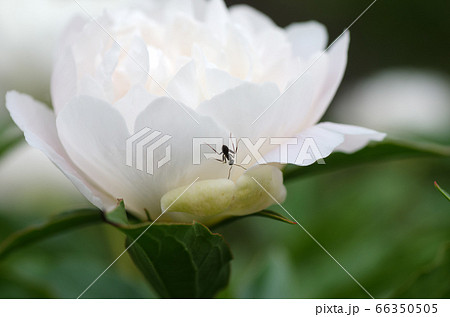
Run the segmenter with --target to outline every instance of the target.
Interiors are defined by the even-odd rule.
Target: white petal
[[[264,82],[268,81],[277,83],[280,89],[284,89],[291,78],[295,70],[297,62],[293,57],[291,44],[287,39],[285,31],[280,28],[273,28],[255,37],[255,38],[252,42],[257,55],[254,56],[254,60],[259,63],[254,68],[254,76],[253,80],[259,82]]]
[[[80,96],[71,100],[58,115],[56,122],[60,140],[69,156],[79,169],[89,176],[94,183],[101,187],[114,198],[122,198],[131,203],[134,199],[134,195],[138,195],[147,190],[137,176],[135,170],[126,166],[125,161],[125,151],[126,139],[130,136],[124,120],[119,112],[106,102],[86,96]]]
[[[121,70],[125,72],[130,82],[130,86],[138,84],[145,84],[149,76],[149,53],[147,49],[146,43],[140,38],[136,36],[132,38],[131,44],[128,48],[125,56],[125,60],[120,64]]]
[[[208,101],[203,102],[197,109],[198,112],[212,117],[225,128],[231,132],[236,137],[247,137],[251,139],[269,135],[268,133],[272,127],[279,125],[282,120],[279,116],[284,114],[279,113],[278,116],[268,115],[264,115],[264,119],[257,120],[253,126],[252,123],[280,94],[275,84],[269,83],[261,85],[246,83],[231,89],[215,97]],[[275,108],[273,106],[270,110],[272,115]]]
[[[297,140],[297,145],[288,145],[287,158],[282,158],[280,149],[275,149],[263,157],[268,162],[281,163],[285,164],[288,163],[303,166],[311,165],[318,160],[327,157],[333,152],[340,152],[351,153],[359,150],[367,145],[371,141],[380,141],[384,139],[385,134],[372,130],[360,127],[333,123],[325,122],[316,125],[302,132],[296,136]]]
[[[247,83],[225,92],[203,103],[196,110],[212,117],[230,131],[235,137],[246,137],[255,141],[258,137],[294,135],[304,127],[302,124],[313,106],[313,100],[318,85],[320,87],[326,70],[327,60],[325,59],[317,63],[295,81],[290,88],[281,95],[274,83],[267,83],[260,85]]]
[[[149,53],[146,45],[142,38],[135,36],[131,38],[131,43],[121,43],[121,47],[126,47],[126,52],[122,50],[121,52],[123,60],[115,69],[112,82],[114,89],[114,100],[122,98],[131,87],[137,85],[144,85],[148,81],[153,81],[149,74],[149,62],[150,64]]]
[[[101,99],[106,99],[105,93],[99,82],[94,79],[91,75],[87,74],[81,79],[80,80],[78,86],[78,94],[90,96],[94,98]]]
[[[199,20],[203,20],[205,15],[206,8],[208,4],[208,2],[204,0],[190,0],[192,7],[193,13],[194,11],[194,16]]]
[[[114,199],[90,183],[87,177],[74,166],[61,144],[57,134],[55,123],[55,115],[44,105],[32,99],[31,97],[12,91],[7,94],[6,99],[7,107],[14,121],[24,132],[26,140],[30,145],[39,149],[65,174],[85,197],[92,203],[98,207],[107,209],[112,207],[117,203]]]
[[[328,122],[318,124],[323,128],[334,132],[339,133],[345,136],[344,142],[338,146],[335,150],[336,152],[352,153],[357,151],[365,147],[369,142],[374,141],[381,141],[385,138],[386,134],[381,132],[366,128],[357,126],[340,124]]]
[[[230,7],[230,15],[233,21],[243,26],[244,29],[249,30],[254,33],[264,32],[265,30],[274,28],[276,25],[268,16],[252,7],[245,4],[238,4]]]
[[[330,67],[330,63],[328,56],[324,56],[312,66],[301,71],[299,76],[291,83],[285,89],[278,100],[274,102],[270,109],[257,120],[265,121],[266,117],[271,115],[280,117],[281,112],[283,117],[275,135],[294,135],[299,132],[310,126],[307,120],[311,112],[315,112],[317,106],[315,99],[320,92],[320,88],[326,79],[327,73]]]
[[[292,45],[293,51],[295,55],[300,57],[305,60],[307,60],[314,54],[318,52],[322,52],[326,47],[328,40],[328,36],[326,28],[321,24],[315,21],[310,21],[308,22],[298,23],[294,23],[288,26],[286,29],[288,37]]]
[[[228,70],[229,75],[245,80],[251,80],[252,76],[252,71],[254,67],[254,62],[251,55],[256,53],[252,49],[250,42],[244,35],[239,28],[233,27],[229,27],[226,34],[227,38],[226,40],[226,44],[223,50],[224,58],[223,58],[226,62],[226,68],[222,68]]]
[[[327,52],[321,59],[328,59],[328,69],[320,89],[317,90],[316,96],[314,102],[314,106],[311,110],[305,121],[305,126],[311,126],[317,123],[323,116],[335,94],[340,84],[345,72],[347,61],[347,54],[350,38],[349,34],[347,31]],[[321,62],[319,59],[317,63]]]
[[[104,27],[107,31],[110,27],[111,22],[108,15],[106,13],[95,21],[88,22],[83,28],[81,32],[77,34],[75,39],[70,43],[70,47],[76,66],[77,74],[87,74],[95,75],[95,71],[99,61],[99,56],[103,55],[104,51],[113,42],[109,35],[103,29]],[[97,23],[101,24],[103,28],[99,27]]]
[[[193,138],[224,138],[224,143],[229,136],[227,131],[218,126],[210,117],[202,116],[183,105],[167,97],[161,97],[156,100],[145,109],[139,116],[135,125],[135,130],[138,131],[146,127],[162,132],[162,133],[173,137],[170,141],[171,149],[171,158],[167,168],[160,170],[165,174],[157,173],[152,177],[165,192],[177,186],[188,185],[197,177],[204,179],[227,177],[229,166],[213,160],[202,160],[201,165],[193,165],[193,159],[194,155]],[[164,147],[155,150],[155,156],[164,157]],[[201,147],[207,152],[211,154],[212,150],[206,146]],[[238,175],[238,170],[232,173]]]
[[[216,68],[211,68],[207,67],[202,71],[204,71],[203,76],[204,85],[202,87],[202,96],[206,99],[210,99],[217,95],[221,94],[228,90],[232,89],[244,83],[243,81],[237,78],[233,77],[228,73]]]
[[[228,15],[228,11],[226,6],[223,0],[210,0],[207,5],[205,15],[205,20],[207,27],[221,38],[224,38],[225,30],[229,18]]]
[[[70,48],[66,48],[62,53],[57,60],[52,74],[51,83],[51,91],[53,108],[57,114],[71,98],[76,95],[77,91],[77,71],[75,62],[74,57]]]
[[[113,43],[111,48],[102,56],[101,64],[96,68],[95,77],[99,84],[103,90],[104,97],[102,98],[112,103],[115,99],[115,94],[113,82],[113,77],[115,69],[118,63],[121,52],[122,51],[120,47],[117,43]],[[79,91],[78,94],[82,95],[83,93]]]
[[[283,183],[283,175],[280,169],[276,167],[268,165],[257,165],[247,171],[236,181],[237,191],[233,203],[230,207],[229,215],[244,215],[263,210],[269,206],[284,202],[287,193]],[[253,193],[252,195],[247,195],[250,188],[252,189]]]
[[[78,35],[82,30],[88,20],[87,17],[80,14],[76,14],[70,21],[63,31],[58,39],[57,46],[55,50],[55,56],[60,56],[68,46],[76,39]]]
[[[176,102],[172,99],[165,97],[160,97],[151,104],[138,116],[135,126],[136,132],[146,127],[172,137],[168,142],[171,148],[170,161],[159,169],[155,171],[154,175],[146,179],[147,188],[151,188],[157,203],[166,192],[181,186],[189,186],[197,177],[201,180],[227,177],[229,168],[228,165],[212,160],[203,159],[200,165],[193,165],[194,150],[193,143],[193,138],[206,138],[210,137],[219,138],[228,138],[228,133],[222,129],[210,118],[201,116],[185,106]],[[165,156],[166,146],[161,146],[154,150],[153,154],[155,158],[161,158]],[[149,209],[153,218],[160,214],[160,209],[153,211]],[[212,152],[206,145],[201,148],[210,154]],[[235,170],[233,174],[237,178],[242,171]]]
[[[231,216],[242,216],[254,213],[264,209],[271,205],[284,202],[286,195],[286,189],[283,184],[283,177],[282,172],[278,168],[268,165],[258,165],[243,173],[235,182],[224,178],[201,181],[196,182],[190,186],[182,186],[170,191],[163,196],[161,200],[161,205],[162,209],[168,212],[162,217],[162,221],[190,222],[196,220],[208,225],[214,224]]]
[[[152,153],[156,161],[153,174],[146,173],[144,165],[144,171],[138,170],[135,163],[137,151],[133,152],[134,159],[131,167],[126,165],[126,141],[131,135],[121,114],[111,104],[85,96],[81,96],[70,102],[60,113],[57,120],[58,131],[61,140],[67,152],[76,165],[114,197],[124,199],[126,207],[138,217],[145,218],[145,208],[149,211],[154,220],[160,213],[160,198],[167,191],[182,185],[189,185],[197,176],[203,179],[210,177],[226,177],[229,168],[219,162],[210,160],[198,165],[193,166],[192,157],[192,140],[194,136],[203,137],[211,135],[225,137],[227,132],[219,130],[211,119],[201,117],[191,111],[191,115],[200,122],[200,126],[184,111],[189,108],[181,108],[171,99],[164,97],[154,100],[138,117],[135,124],[135,133],[146,127],[163,133],[153,141],[148,141],[146,145],[156,144],[155,142],[165,135],[171,135],[171,139],[155,149]],[[165,157],[167,145],[171,147],[171,158],[168,163],[158,168],[156,163]],[[146,162],[150,157],[144,155],[140,157]]]
[[[164,18],[167,22],[174,14],[174,12],[181,12],[186,15],[193,16],[197,13],[203,16],[204,12],[203,12],[205,4],[205,0],[166,0],[164,1],[141,1],[137,2],[138,9],[147,9],[151,18],[154,19],[159,19]]]
[[[195,109],[201,99],[201,95],[199,79],[197,73],[197,69],[194,61],[191,61],[181,68],[174,77],[169,84],[167,88],[167,91],[170,96],[193,109]]]
[[[134,125],[137,117],[151,102],[157,98],[157,97],[151,94],[141,85],[136,85],[131,88],[124,97],[120,99],[114,103],[114,107],[121,113],[126,122],[128,129],[130,132],[134,131]]]
[[[182,67],[168,85],[167,91],[170,96],[193,109],[196,109],[203,100],[210,99],[215,96],[235,87],[244,82],[233,77],[229,74],[212,66],[207,65],[207,60],[199,58],[188,63]]]

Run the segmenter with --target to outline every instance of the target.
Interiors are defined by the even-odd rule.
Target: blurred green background
[[[450,239],[450,204],[432,185],[436,179],[445,189],[450,189],[450,161],[446,159],[432,159],[420,158],[358,166],[341,171],[306,177],[287,184],[288,194],[285,207],[375,298],[394,297],[401,288],[415,281],[418,273],[429,266]],[[414,122],[399,131],[400,118],[391,118],[384,108],[363,123],[352,117],[346,105],[363,82],[370,84],[372,78],[381,72],[402,69],[422,75],[435,85],[436,77],[443,91],[449,91],[450,62],[448,55],[450,32],[450,2],[445,0],[417,1],[395,1],[379,0],[351,29],[351,41],[347,71],[340,89],[324,120],[345,117],[351,123],[377,127],[377,121],[392,124],[385,127],[391,134],[450,144],[450,97],[435,98],[438,93],[407,87],[399,87],[407,104],[409,88],[421,92],[425,100],[425,110],[444,120],[443,124],[424,118],[420,123],[429,126],[426,133],[418,132]],[[234,255],[231,284],[218,296],[236,298],[368,298],[367,294],[298,226],[257,218],[247,218],[219,229],[229,243]],[[123,251],[124,236],[109,225],[101,225],[72,231],[18,251],[0,263],[0,298],[34,297],[75,298]],[[43,156],[21,145],[0,159],[0,240],[17,230],[43,221],[49,216],[65,210],[87,206],[86,202]],[[230,4],[247,3],[267,14],[281,27],[299,21],[316,20],[328,27],[331,42],[369,5],[371,1],[295,0],[226,1]],[[49,82],[51,59],[46,52],[38,48],[41,60],[33,60],[33,52],[9,57],[18,60],[17,72],[4,62],[0,64],[0,93],[14,88],[49,103]],[[145,298],[155,296],[128,257],[124,255],[86,294],[84,298]],[[25,13],[30,10],[25,1],[16,1],[13,9],[12,1],[1,1],[3,15],[9,15],[11,20],[25,23],[20,37],[3,18],[1,23],[0,41],[17,50],[27,48],[30,33],[37,36],[36,42],[46,46],[56,37],[54,29],[36,30]],[[416,297],[450,297],[450,268],[447,262],[433,283],[409,296]],[[52,6],[57,1],[42,1],[36,14],[59,14]],[[375,85],[380,103],[389,103],[384,90]],[[11,122],[3,108],[0,112],[0,123]],[[31,66],[34,74],[36,81],[26,75]],[[272,208],[282,214],[281,208]],[[10,133],[18,132],[12,127]]]

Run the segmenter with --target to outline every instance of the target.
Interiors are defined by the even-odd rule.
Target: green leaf
[[[100,223],[104,222],[102,214],[99,210],[87,209],[82,209],[80,210],[76,210],[63,213],[53,217],[44,224],[30,227],[26,229],[15,233],[10,236],[0,244],[0,260],[13,251],[39,241],[64,232],[70,229],[91,224]]]
[[[126,246],[133,261],[156,291],[163,298],[211,298],[228,284],[230,273],[230,263],[232,256],[228,246],[221,235],[212,233],[209,229],[200,223],[186,224],[166,224],[149,222],[138,224],[128,224],[125,208],[121,200],[116,209],[105,216],[107,220],[127,235]]]
[[[0,125],[0,157],[7,152],[20,143],[23,139],[23,135],[21,134],[16,133],[16,131],[11,131],[10,126],[11,125],[4,123],[6,124]]]
[[[444,197],[448,199],[450,202],[450,194],[448,194],[445,190],[440,187],[436,181],[435,180],[434,184],[437,189],[442,193]]]
[[[208,228],[198,223],[190,224],[157,224],[134,229],[123,230],[128,234],[126,244],[132,259],[159,295],[163,298],[211,298],[228,284],[230,269],[231,253],[228,246],[220,235],[211,233]],[[141,237],[140,234],[147,228],[149,228]]]
[[[375,142],[371,143],[366,147],[352,154],[338,153],[333,153],[328,157],[324,159],[326,164],[315,164],[303,167],[290,164],[285,169],[283,173],[286,181],[294,179],[298,177],[333,171],[358,165],[365,163],[387,160],[407,158],[418,157],[450,157],[450,147],[435,144],[414,142],[398,140],[388,138],[381,142]]]
[[[294,221],[292,221],[276,212],[268,210],[264,210],[257,213],[249,215],[250,216],[256,216],[268,218],[272,219],[286,223],[293,224],[298,224]]]
[[[435,261],[416,274],[411,280],[392,296],[392,298],[450,298],[450,242],[447,242],[441,249]]]
[[[262,211],[255,213],[243,216],[234,216],[226,219],[217,224],[213,225],[211,228],[213,229],[227,225],[234,222],[239,220],[242,219],[250,217],[261,217],[268,218],[282,222],[290,224],[297,224],[296,222],[292,221],[276,212],[268,210],[262,210]]]
[[[4,299],[8,298],[12,299],[23,298],[57,298],[50,286],[43,283],[39,283],[22,277],[14,272],[3,266],[0,275],[0,298]]]
[[[113,210],[109,212],[104,215],[106,221],[111,224],[117,226],[128,225],[129,223],[126,211],[123,200],[121,199],[120,199],[116,208]]]

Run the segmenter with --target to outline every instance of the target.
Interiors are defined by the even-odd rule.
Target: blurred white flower
[[[392,69],[380,72],[359,82],[343,93],[341,97],[337,99],[331,113],[333,119],[351,124],[359,124],[395,135],[404,137],[409,135],[446,136],[450,135],[450,79],[441,74],[429,71],[423,71],[411,69]]]
[[[248,6],[240,5],[227,9],[223,1],[192,0],[188,1],[147,1],[140,7],[107,12],[95,21],[75,19],[62,37],[52,78],[52,97],[54,112],[27,96],[12,91],[7,96],[7,107],[18,126],[24,130],[27,141],[42,150],[72,181],[85,196],[98,207],[109,210],[115,205],[117,198],[123,198],[127,209],[144,219],[147,209],[153,220],[174,202],[173,207],[161,218],[167,221],[186,221],[198,219],[205,223],[212,223],[231,215],[243,215],[259,211],[275,202],[265,191],[281,202],[286,194],[280,169],[270,165],[255,165],[247,171],[235,167],[229,180],[225,178],[229,167],[214,160],[206,160],[199,165],[194,165],[192,140],[197,137],[226,137],[247,138],[255,144],[259,137],[296,137],[298,142],[282,161],[280,149],[266,142],[259,150],[266,162],[308,165],[336,150],[351,152],[363,147],[369,140],[381,140],[385,135],[364,128],[328,123],[316,124],[327,108],[342,78],[346,64],[349,35],[345,35],[308,70],[309,65],[322,53],[328,40],[325,28],[317,22],[296,23],[284,29],[278,27],[266,16]],[[125,165],[126,140],[135,133],[147,127],[171,136],[171,160],[152,176]],[[304,164],[295,160],[306,137],[313,138],[320,154]],[[250,152],[241,146],[238,154],[243,157]],[[164,149],[157,148],[154,155],[164,157]],[[253,179],[264,185],[264,191]],[[198,178],[198,182],[188,188]],[[305,74],[296,80],[306,70]]]
[[[75,208],[87,207],[88,203],[85,199],[73,186],[68,179],[61,174],[42,152],[26,144],[21,144],[4,156],[0,162],[0,199],[1,205],[0,212],[12,213],[10,212],[31,213],[41,212],[44,214],[51,214],[66,208]]]
[[[55,47],[62,30],[73,17],[84,13],[74,0],[1,0],[0,5],[0,42],[2,46],[0,53],[0,112],[0,125],[4,124],[9,116],[4,105],[4,96],[8,90],[15,89],[25,92],[42,100],[50,101],[49,87]],[[79,194],[64,177],[43,154],[27,145],[20,145],[0,161],[0,198],[2,209],[26,211],[35,211],[38,206],[44,208],[43,212],[53,212],[64,207],[84,206]],[[81,5],[94,14],[101,13],[105,5],[111,6],[119,3],[119,0],[77,0]]]
[[[7,91],[14,88],[27,93],[40,99],[50,101],[49,94],[49,86],[55,46],[62,30],[73,17],[84,13],[74,0],[1,0],[0,5],[0,43],[2,43],[2,49],[0,53],[0,95],[4,96]],[[76,0],[92,14],[100,14],[105,5],[112,6],[120,2],[117,0]],[[4,100],[1,100],[0,115],[4,112]]]

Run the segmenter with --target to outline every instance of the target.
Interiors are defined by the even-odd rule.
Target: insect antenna
[[[211,146],[211,145],[207,143],[203,143],[205,144],[211,148],[216,154],[220,155],[223,153],[218,153],[216,149]]]

